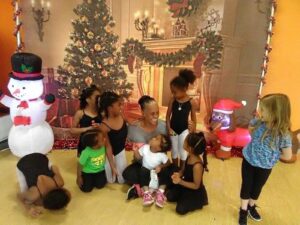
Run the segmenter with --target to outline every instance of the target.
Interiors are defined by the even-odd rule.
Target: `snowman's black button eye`
[[[23,90],[27,89],[25,88],[27,87],[22,87]]]
[[[14,85],[12,85],[12,88],[14,88]]]

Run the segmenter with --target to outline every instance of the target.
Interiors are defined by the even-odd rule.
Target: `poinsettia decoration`
[[[167,3],[169,6],[169,10],[172,14],[173,19],[174,18],[190,16],[193,12],[194,13],[198,10],[200,3],[204,0],[168,0]]]

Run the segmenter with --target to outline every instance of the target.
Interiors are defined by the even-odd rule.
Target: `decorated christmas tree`
[[[67,46],[66,51],[67,53],[64,60],[64,64],[58,68],[58,81],[60,85],[58,92],[59,97],[64,98],[77,98],[83,89],[92,84],[98,85],[102,91],[114,91],[127,98],[130,94],[132,89],[132,85],[126,81],[127,76],[121,65],[121,54],[117,50],[117,46],[118,36],[112,32],[115,23],[104,0],[84,0],[82,4],[78,5],[74,10],[75,14],[79,17],[72,22],[74,30],[70,36],[72,43]]]

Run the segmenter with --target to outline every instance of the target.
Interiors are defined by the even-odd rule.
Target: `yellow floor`
[[[67,187],[72,193],[73,197],[71,202],[66,210],[54,213],[46,211],[38,219],[33,219],[28,216],[23,208],[16,199],[16,193],[18,189],[15,172],[15,167],[17,160],[9,151],[0,152],[0,202],[0,225],[57,225],[61,224],[66,225],[149,225],[153,224],[158,225],[197,225],[201,224],[206,225],[233,225],[237,224],[238,210],[239,206],[240,172],[241,158],[234,158],[224,162],[209,156],[209,173],[205,174],[205,184],[207,188],[209,200],[209,205],[200,211],[193,212],[185,216],[176,215],[174,211],[175,204],[168,203],[164,209],[159,209],[154,206],[147,208],[143,208],[141,204],[141,199],[134,200],[129,202],[125,201],[127,186],[118,184],[108,185],[103,190],[95,190],[90,194],[81,193],[77,187],[75,182],[76,160],[75,151],[70,151],[54,151],[48,155],[52,162],[60,167]],[[278,163],[272,173],[263,191],[259,201],[260,211],[263,218],[262,222],[256,222],[249,220],[248,224],[273,225],[300,225],[300,161],[295,164],[289,165]]]

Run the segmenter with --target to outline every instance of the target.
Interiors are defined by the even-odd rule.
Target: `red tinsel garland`
[[[23,25],[23,24],[20,20],[18,25],[17,23],[15,26],[15,28],[13,34],[16,38],[17,36],[20,31],[20,30]],[[13,19],[15,21],[17,21],[17,17],[19,17],[20,16],[22,12],[22,8],[19,7],[19,3],[18,5],[18,9],[14,10]],[[20,37],[20,42],[19,44],[17,40],[17,47],[16,52],[19,52],[23,50],[24,48],[24,41],[23,43]],[[16,7],[17,0],[13,0],[11,3],[11,4],[15,9]]]

